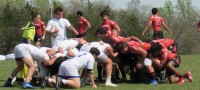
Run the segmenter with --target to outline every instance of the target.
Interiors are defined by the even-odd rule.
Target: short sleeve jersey
[[[165,48],[163,49],[162,50],[161,55],[157,56],[156,58],[160,60],[165,60],[169,61],[172,60],[177,57],[177,54],[173,53]]]
[[[133,41],[128,41],[127,44],[128,42],[128,46],[140,47],[147,51],[150,49],[151,45],[151,44],[143,42],[144,46],[142,48],[141,45],[139,42]]]
[[[109,19],[101,23],[101,27],[106,29],[106,30],[110,31],[115,28],[113,27],[117,24],[115,22]]]
[[[78,33],[81,34],[85,32],[86,26],[88,22],[89,24],[89,22],[86,18],[82,17],[78,20]]]
[[[163,47],[167,48],[171,46],[173,43],[174,45],[174,40],[167,38],[165,39],[152,40],[154,41],[152,42],[159,42]]]
[[[60,41],[66,40],[68,38],[66,37],[67,33],[66,28],[72,25],[70,23],[67,19],[62,18],[60,19],[53,18],[55,19],[50,20],[47,25],[46,30],[49,31],[54,30],[56,28],[59,30],[58,33],[53,33],[53,40],[54,44],[59,42]]]
[[[150,17],[149,20],[152,21],[152,24],[154,32],[157,31],[161,30],[161,25],[163,21],[163,18],[162,17],[153,15],[153,16]]]
[[[34,24],[35,28],[35,35],[42,35],[42,30],[45,25],[45,23],[41,20],[36,24]]]
[[[70,60],[75,63],[76,66],[77,64],[78,70],[85,68],[89,69],[93,69],[93,67],[95,60],[93,56],[91,56],[93,55],[87,52],[81,51],[78,53],[78,56],[74,58],[70,59],[67,60]]]

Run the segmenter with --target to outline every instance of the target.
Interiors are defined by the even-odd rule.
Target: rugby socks
[[[67,84],[68,82],[68,80],[63,79],[62,82],[63,84]]]
[[[111,83],[111,76],[110,76],[106,78],[106,83]]]
[[[184,78],[183,74],[182,76],[181,73],[178,73],[177,76],[180,78]]]
[[[102,71],[103,67],[100,65],[98,66],[97,67],[98,75],[98,79],[101,79],[102,77]]]
[[[187,74],[184,74],[183,77],[185,78],[189,78]]]
[[[155,72],[151,72],[153,73],[149,73],[149,74],[152,79],[152,80],[156,80],[156,76]]]

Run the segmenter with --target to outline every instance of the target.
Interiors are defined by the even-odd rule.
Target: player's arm
[[[46,29],[45,31],[46,27],[43,21],[42,24],[43,35],[42,39],[44,40],[44,39],[46,35]]]
[[[162,24],[169,34],[171,34],[171,32],[163,20],[162,23]]]
[[[87,74],[90,80],[92,87],[95,88],[97,87],[94,81],[94,77],[93,70],[91,69],[87,69]]]
[[[119,35],[121,31],[119,26],[117,25],[118,24],[114,25],[114,27],[116,30],[118,34]]]
[[[72,47],[68,47],[67,50],[67,56],[71,57],[75,57],[75,53],[72,51]]]
[[[148,29],[152,23],[151,19],[146,26],[143,32],[142,33],[142,37],[143,37],[145,33]]]
[[[135,55],[136,53],[139,57],[140,55],[139,59],[140,61],[144,61],[145,57],[146,59],[147,53],[144,49],[143,49],[139,47],[133,51],[132,50],[133,54],[135,51]]]
[[[64,53],[64,51],[62,47],[58,47],[58,52],[63,53]]]
[[[115,57],[119,54],[118,53],[114,53],[112,48],[110,47],[106,47],[107,53],[108,51],[109,56],[114,57]]]
[[[69,29],[77,35],[78,35],[78,33],[75,28],[71,25],[67,27]]]
[[[141,45],[142,48],[144,45],[142,41],[138,38],[134,36],[128,36],[130,37],[126,37],[126,41],[130,41],[133,40],[139,42]]]
[[[157,59],[153,57],[154,56],[150,53],[149,55],[148,53],[149,58],[151,59],[154,66],[158,68],[155,69],[161,70],[164,66],[166,64]]]
[[[85,29],[85,32],[91,28],[91,25],[89,21],[86,21],[86,25],[87,25]]]
[[[56,60],[57,58],[58,57],[54,55],[51,59],[52,60],[44,60],[43,65],[47,66],[51,66]]]

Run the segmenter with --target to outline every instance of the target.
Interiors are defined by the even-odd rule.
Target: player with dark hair
[[[175,53],[173,53],[165,48],[163,48],[163,46],[159,43],[152,43],[150,50],[150,53],[148,55],[151,60],[152,60],[154,68],[157,70],[163,70],[166,66],[167,70],[167,75],[169,79],[170,82],[172,83],[183,84],[184,82],[184,78],[187,78],[191,83],[192,81],[192,76],[190,72],[189,71],[182,75],[176,68],[177,67],[179,67],[181,61],[180,56],[179,56]]]
[[[149,19],[149,21],[147,25],[142,33],[142,37],[143,37],[145,33],[148,29],[151,24],[152,24],[154,32],[153,37],[154,40],[159,39],[163,39],[163,33],[161,29],[161,25],[163,25],[165,29],[166,29],[169,34],[171,34],[171,32],[165,23],[163,19],[163,18],[158,15],[158,9],[157,8],[153,8],[152,10],[152,14],[153,14]]]
[[[79,17],[78,22],[78,33],[77,38],[86,38],[86,34],[87,30],[89,30],[91,27],[91,25],[89,21],[84,17],[83,16],[83,11],[77,11],[76,13],[78,16]]]

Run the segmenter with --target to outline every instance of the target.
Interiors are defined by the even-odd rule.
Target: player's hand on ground
[[[97,88],[97,85],[95,84],[91,86],[93,87],[91,88]]]

